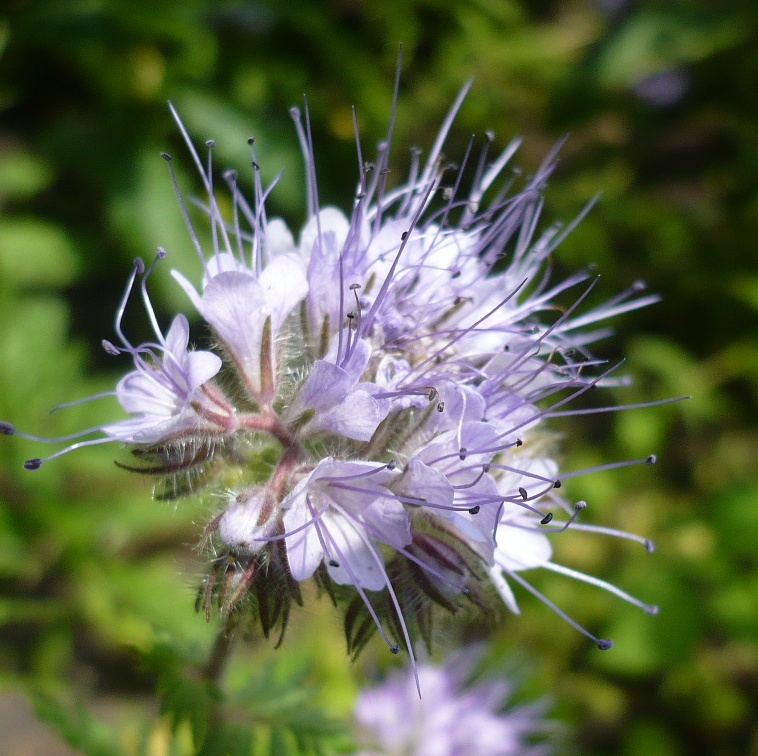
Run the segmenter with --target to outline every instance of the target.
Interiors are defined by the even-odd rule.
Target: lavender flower
[[[253,202],[243,198],[234,172],[224,174],[233,206],[231,217],[223,217],[213,181],[213,142],[209,142],[206,168],[174,111],[206,191],[205,213],[211,226],[211,248],[204,251],[172,168],[171,177],[201,265],[199,287],[178,270],[172,273],[215,338],[218,352],[188,350],[188,320],[178,314],[164,338],[150,303],[145,283],[164,251],[147,271],[138,260],[115,320],[120,346],[103,342],[109,354],[130,354],[135,367],[112,391],[129,417],[58,441],[74,441],[46,460],[84,445],[116,441],[129,445],[136,461],[128,468],[162,477],[156,495],[169,499],[207,487],[225,503],[205,532],[214,561],[198,600],[209,618],[215,605],[227,617],[251,610],[267,636],[274,627],[285,628],[291,602],[302,602],[300,583],[311,578],[338,604],[346,605],[345,624],[349,651],[357,655],[377,628],[393,652],[404,646],[412,657],[414,636],[430,640],[434,607],[486,606],[498,592],[512,612],[519,611],[509,580],[535,594],[604,649],[611,645],[582,628],[526,581],[521,572],[539,567],[592,583],[648,610],[655,610],[608,583],[552,562],[549,535],[579,528],[650,543],[633,535],[575,522],[585,503],[568,503],[558,492],[562,480],[589,470],[559,474],[543,429],[553,417],[575,413],[569,404],[594,387],[621,382],[587,348],[610,331],[595,324],[657,301],[638,284],[597,308],[579,312],[594,283],[586,271],[552,283],[548,259],[575,223],[539,230],[543,190],[556,162],[553,152],[519,190],[510,176],[495,190],[519,144],[515,140],[492,160],[490,135],[476,161],[469,150],[459,170],[443,164],[442,148],[469,85],[457,97],[424,164],[416,151],[406,183],[387,188],[391,131],[372,164],[364,161],[358,138],[358,184],[351,215],[319,206],[314,153],[298,110],[292,112],[307,168],[308,219],[297,242],[281,220],[266,217],[267,194],[255,169]],[[121,329],[121,319],[138,275],[143,301],[157,340],[134,347]],[[580,286],[573,305],[561,311],[556,298]],[[461,175],[472,161],[473,180],[465,192]],[[36,470],[45,460],[33,459],[26,466]],[[609,465],[654,461],[654,457]]]
[[[357,699],[354,714],[361,741],[366,747],[359,751],[360,756],[515,756],[538,756],[552,751],[543,739],[549,727],[544,718],[544,706],[537,704],[516,706],[508,705],[513,693],[513,685],[501,677],[496,680],[469,682],[473,668],[481,655],[474,649],[464,649],[441,666],[424,663],[418,665],[418,676],[424,693],[422,699],[418,696],[413,671],[409,668],[397,670],[378,686],[361,691]]]

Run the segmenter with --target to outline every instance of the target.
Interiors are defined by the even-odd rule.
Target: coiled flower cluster
[[[478,159],[467,153],[459,169],[445,164],[441,150],[467,87],[456,100],[424,162],[416,151],[406,182],[388,186],[391,131],[372,164],[364,161],[358,139],[358,188],[350,214],[319,204],[310,129],[295,109],[292,114],[307,168],[308,219],[296,241],[282,220],[266,216],[265,199],[273,187],[262,187],[253,141],[254,197],[244,199],[234,172],[224,174],[231,213],[222,215],[212,166],[213,142],[205,165],[175,114],[206,191],[201,204],[210,223],[211,249],[202,245],[172,169],[171,176],[201,266],[200,275],[172,272],[215,340],[212,352],[189,348],[189,321],[179,313],[164,334],[151,304],[146,281],[166,253],[161,249],[150,267],[137,260],[116,316],[117,342],[102,342],[107,353],[130,356],[134,366],[113,391],[128,418],[85,433],[46,460],[84,445],[116,441],[128,445],[135,459],[129,468],[160,477],[155,495],[172,499],[204,488],[223,502],[205,534],[214,561],[199,593],[200,608],[234,618],[251,611],[267,636],[274,627],[284,629],[292,602],[301,603],[301,583],[311,579],[344,610],[349,652],[358,653],[376,629],[394,652],[403,646],[412,656],[414,637],[431,638],[434,607],[486,606],[497,592],[511,610],[518,611],[511,582],[538,593],[519,573],[536,566],[584,579],[654,612],[616,587],[551,562],[550,535],[573,527],[638,538],[575,521],[583,505],[561,497],[561,477],[543,428],[585,392],[616,380],[587,347],[609,331],[594,324],[657,301],[638,285],[593,310],[581,307],[594,282],[587,271],[553,283],[548,259],[575,223],[539,230],[545,184],[555,166],[555,152],[516,190],[508,168],[519,141],[493,156],[489,135]],[[152,342],[133,345],[122,329],[122,316],[138,288],[155,335]],[[571,307],[560,309],[555,303],[570,288],[579,291]],[[579,628],[604,649],[611,644]],[[26,468],[37,469],[46,459],[32,459]]]

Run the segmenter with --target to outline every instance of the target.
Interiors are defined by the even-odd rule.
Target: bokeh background
[[[168,274],[169,266],[199,272],[160,152],[171,151],[183,187],[200,189],[165,103],[174,102],[197,143],[215,138],[217,164],[237,168],[249,188],[248,136],[255,135],[264,181],[286,169],[268,207],[298,228],[304,213],[303,171],[288,109],[308,96],[322,203],[349,204],[356,180],[351,105],[357,106],[365,152],[385,134],[399,45],[405,47],[394,151],[396,176],[409,164],[409,146],[428,147],[457,89],[471,76],[476,80],[453,130],[446,154],[460,158],[471,135],[493,129],[498,145],[523,134],[517,164],[529,173],[561,135],[570,134],[547,196],[546,221],[571,219],[598,190],[602,199],[555,255],[558,271],[597,264],[597,302],[641,278],[664,297],[661,304],[618,320],[616,337],[600,346],[603,357],[625,356],[635,384],[611,396],[618,403],[690,394],[690,401],[662,407],[568,420],[563,425],[566,469],[657,453],[660,463],[572,480],[571,495],[589,500],[588,518],[655,538],[657,553],[599,538],[563,537],[556,543],[562,562],[605,578],[662,607],[654,619],[592,588],[554,576],[532,576],[535,584],[616,646],[602,654],[536,600],[522,595],[523,615],[500,617],[490,638],[492,664],[520,678],[524,698],[549,694],[554,718],[567,725],[561,752],[587,754],[758,754],[758,512],[756,404],[758,397],[758,6],[751,0],[596,0],[359,0],[234,2],[229,0],[6,0],[0,11],[0,416],[23,429],[56,436],[117,417],[108,400],[47,415],[56,404],[110,388],[126,364],[105,355],[98,344],[112,335],[112,319],[133,259],[165,246],[170,260],[150,281],[161,322],[188,305]],[[83,450],[27,474],[22,460],[41,455],[39,445],[7,437],[0,444],[0,725],[3,754],[190,754],[192,714],[204,701],[168,701],[183,685],[180,669],[208,652],[215,628],[193,612],[194,592],[207,558],[194,548],[214,502],[191,500],[174,505],[152,501],[149,481],[114,468],[115,446]],[[258,641],[239,651],[230,672],[229,687],[246,690],[261,752],[295,753],[296,734],[320,728],[325,751],[350,748],[339,732],[360,683],[388,661],[378,643],[355,666],[347,663],[339,623],[328,607],[311,602],[295,616],[282,650]],[[136,341],[148,331],[136,305],[126,321]],[[296,689],[303,694],[295,708],[282,701]],[[481,638],[483,629],[471,618],[465,632]],[[451,629],[440,653],[459,639]]]

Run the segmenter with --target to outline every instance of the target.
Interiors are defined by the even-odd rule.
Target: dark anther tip
[[[144,262],[141,257],[136,257],[133,264],[138,275],[142,275],[145,270],[145,266]]]
[[[482,468],[483,473],[489,473],[491,467],[489,463],[487,463],[483,465]]]
[[[548,513],[540,520],[540,524],[545,525],[549,524],[552,520],[553,519],[553,515],[552,513]]]
[[[255,140],[256,139],[252,136],[249,136],[247,140],[247,144],[251,146],[254,144]]]
[[[15,427],[11,424],[7,422],[2,421],[0,424],[0,434],[7,435],[14,435],[15,431]]]
[[[335,559],[330,559],[328,563],[331,567],[337,568],[340,566],[338,561],[334,560]]]
[[[394,644],[390,645],[389,649],[392,654],[398,654],[400,649],[398,645]]]
[[[206,140],[205,145],[207,148],[211,149],[216,146],[215,145],[215,140],[212,139]]]
[[[395,470],[397,466],[397,463],[395,459],[391,460],[390,461],[386,466],[388,470]]]
[[[519,438],[516,441],[516,447],[521,447],[523,444],[523,440]]]
[[[518,491],[522,499],[525,500],[528,498],[528,494],[525,488],[524,487],[520,487],[519,486]]]
[[[657,456],[653,454],[650,454],[646,459],[646,464],[651,465],[653,465],[657,463]]]
[[[613,641],[609,639],[601,639],[597,641],[597,647],[601,650],[610,650],[613,646]]]
[[[477,505],[468,510],[468,511],[471,515],[475,515],[479,513],[480,509],[480,505]]]
[[[437,405],[437,411],[441,413],[444,411],[444,402],[439,402]]]
[[[33,459],[26,460],[23,465],[25,469],[31,471],[39,469],[42,465],[42,459],[38,458],[31,458]]]
[[[158,247],[156,253],[157,259],[162,260],[166,258],[167,254],[166,250],[162,247]]]
[[[659,606],[657,605],[649,605],[645,608],[645,612],[649,615],[654,616],[659,614],[660,610]]]
[[[561,488],[562,484],[560,480],[556,480],[553,485],[553,488],[557,489]]]
[[[405,241],[406,240],[408,236],[408,232],[406,231],[401,233],[401,241]]]
[[[170,154],[166,152],[161,152],[161,157],[168,162],[171,162],[172,158]]]
[[[645,539],[644,543],[644,547],[648,553],[654,553],[655,551],[655,543],[650,539]]]

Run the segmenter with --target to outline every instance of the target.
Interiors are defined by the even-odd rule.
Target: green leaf
[[[3,220],[0,224],[0,280],[7,285],[23,286],[36,285],[61,286],[70,283],[75,277],[79,265],[74,246],[69,237],[56,225],[41,220],[17,218]]]
[[[68,709],[63,703],[50,696],[40,693],[34,693],[31,698],[38,717],[53,727],[69,745],[89,756],[118,756],[125,753],[110,727],[95,717],[82,704],[77,704],[73,710]]]
[[[11,196],[17,198],[27,197],[35,194],[44,188],[50,183],[53,174],[46,162],[37,156],[23,151],[17,152],[5,152],[0,161],[0,196]]]

